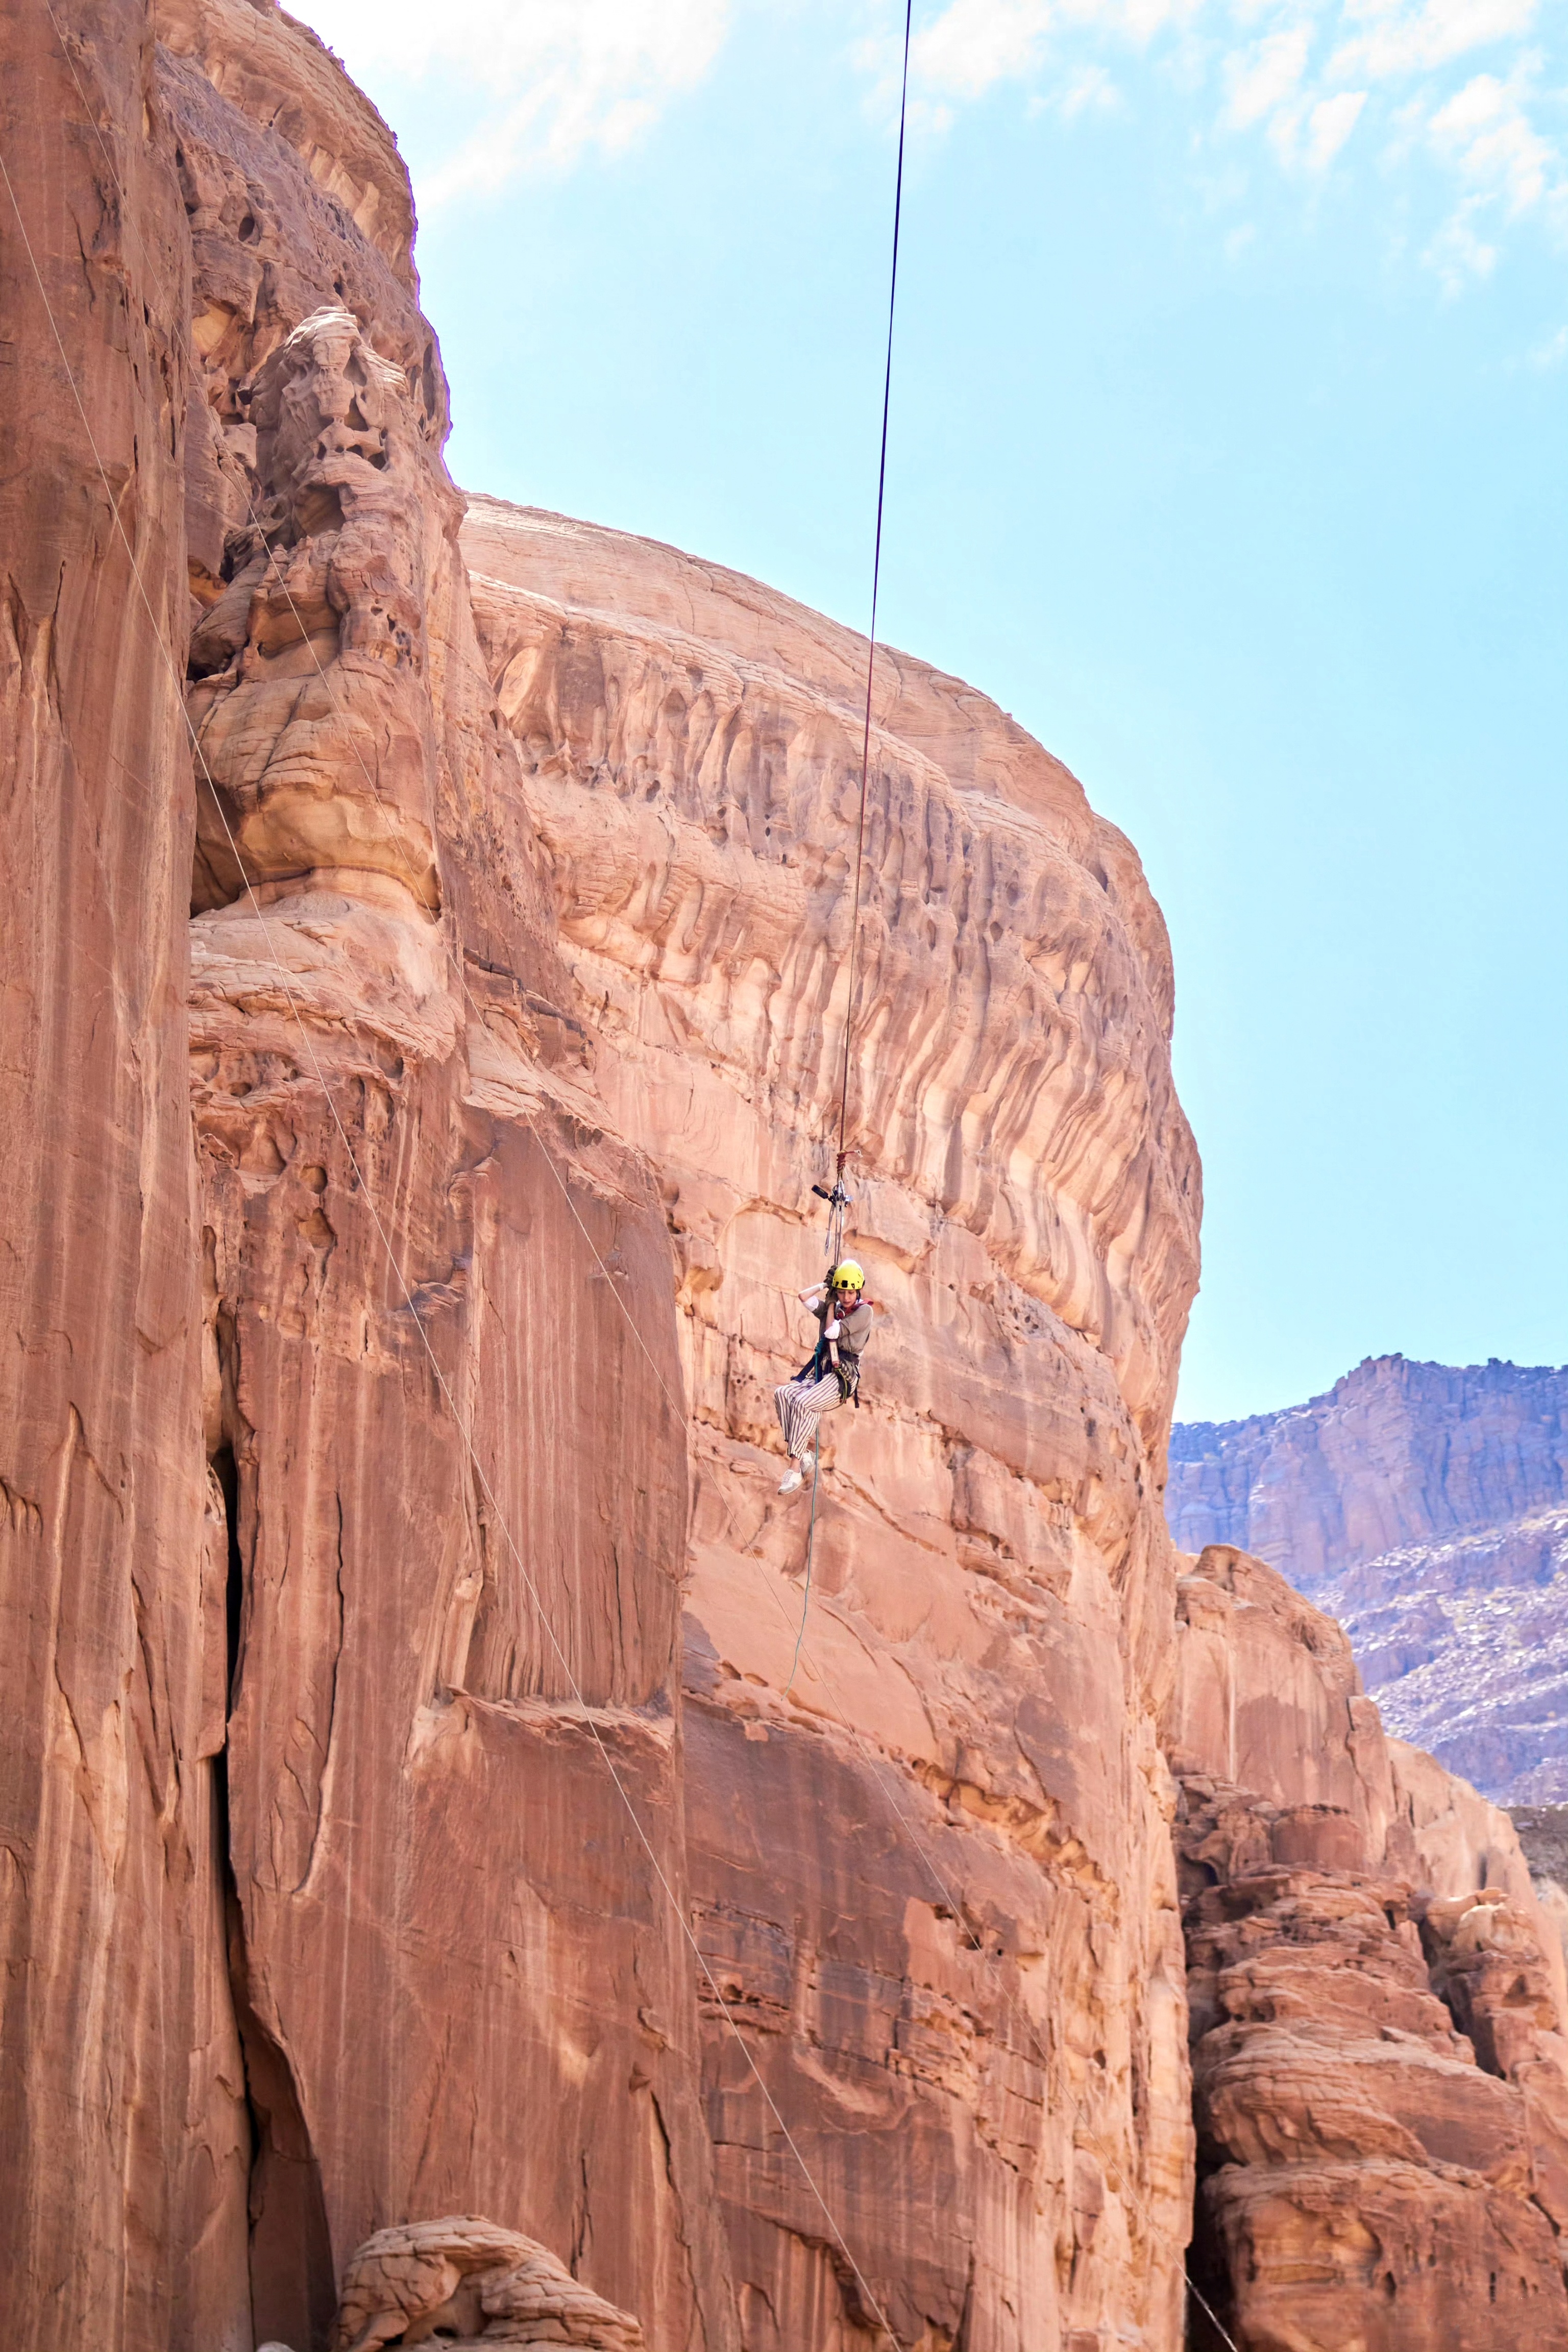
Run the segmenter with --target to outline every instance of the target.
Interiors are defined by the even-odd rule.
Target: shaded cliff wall
[[[1200,2182],[1194,2273],[1245,2352],[1279,2345],[1364,2344],[1369,2352],[1423,2352],[1434,2343],[1480,2352],[1499,2338],[1568,2346],[1568,2047],[1563,1958],[1508,1818],[1424,1755],[1384,1736],[1342,1629],[1301,1599],[1267,1565],[1226,1547],[1212,1547],[1180,1579],[1176,1670],[1165,1723],[1172,1764],[1182,1786],[1175,1828],[1186,1928]],[[1198,2313],[1194,2340],[1218,2344]]]
[[[828,1419],[810,1617],[794,1680],[810,1498],[775,1496],[782,1459],[771,1393],[808,1349],[795,1292],[821,1272],[824,1230],[811,1184],[831,1178],[846,1011],[865,641],[755,583],[646,541],[475,498],[463,533],[491,672],[553,879],[563,952],[594,1013],[599,1082],[621,1125],[657,1162],[678,1256],[694,1501],[688,1602],[688,1839],[700,1937],[758,2067],[900,2341],[992,2348],[1178,2337],[1190,2161],[1179,1948],[1155,1706],[1169,1664],[1173,1565],[1158,1500],[1175,1361],[1195,1273],[1198,1164],[1169,1078],[1171,974],[1163,928],[1128,844],[1090,811],[1076,781],[980,694],[899,654],[881,656],[867,852],[862,985],[850,1079],[851,1240],[879,1307],[859,1411]],[[709,2109],[746,2343],[757,2350],[868,2342],[871,2318],[719,2016],[705,2037]]]
[[[1173,1433],[1168,1511],[1178,1542],[1194,1550],[1210,1542],[1236,1543],[1269,1560],[1347,1627],[1364,1678],[1389,1725],[1503,1802],[1540,1801],[1568,1793],[1568,1370],[1499,1364],[1456,1369],[1389,1358],[1368,1361],[1309,1405],[1237,1423],[1179,1425]]]
[[[5,321],[5,385],[0,407],[0,744],[6,1178],[0,1207],[0,1643],[6,1718],[1,1771],[0,2209],[5,2216],[0,2327],[17,2345],[228,2346],[244,2273],[245,2123],[226,1978],[210,1747],[223,1711],[224,1630],[203,1607],[198,1266],[185,1060],[184,920],[194,812],[179,691],[186,626],[182,508],[187,257],[171,139],[153,100],[152,31],[136,0],[82,0],[63,55],[41,6],[5,9],[0,140],[14,197],[0,190],[0,297]],[[76,394],[103,459],[100,478]]]

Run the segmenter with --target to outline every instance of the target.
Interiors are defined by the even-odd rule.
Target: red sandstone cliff
[[[1343,1633],[1258,1560],[1214,1546],[1181,1579],[1175,1679],[1163,1728],[1181,1790],[1176,1829],[1185,1921],[1200,2178],[1194,2273],[1241,2346],[1478,2351],[1497,2341],[1568,2346],[1562,2249],[1568,2231],[1568,2047],[1562,1948],[1538,1905],[1509,1818],[1422,1754],[1384,1736]]]
[[[806,1512],[779,1499],[771,1389],[802,1357],[796,1290],[821,1265],[811,1184],[829,1175],[845,1004],[847,857],[857,779],[863,642],[754,583],[626,536],[474,499],[462,534],[489,660],[560,912],[562,950],[594,1014],[596,1078],[623,1128],[658,1164],[676,1248],[694,1489],[687,1634],[687,1812],[692,1895],[710,1960],[807,2164],[827,2189],[900,2340],[1037,2345],[1140,2327],[1151,2343],[1174,2340],[1188,2160],[1179,1939],[1154,1716],[1167,1660],[1173,1588],[1157,1496],[1177,1348],[1194,1275],[1198,1170],[1169,1078],[1170,971],[1163,929],[1127,844],[1091,813],[1076,781],[982,697],[901,656],[889,656],[877,710],[879,771],[851,1112],[868,1172],[855,1181],[854,1244],[882,1309],[862,1412],[826,1425],[831,1465],[805,1656],[785,1696],[801,1602]],[[831,2340],[839,2288],[797,2165],[778,2150],[725,2021],[708,2004],[704,2078],[746,2340],[761,2349]]]
[[[1194,1973],[1206,2279],[1245,2345],[1372,2342],[1415,2352],[1433,2299],[1482,2325],[1486,2231],[1508,2242],[1507,2310],[1561,2342],[1555,2027],[1562,1990],[1506,1822],[1382,1734],[1337,1631],[1246,1561],[1182,1574],[1161,1514],[1171,1395],[1196,1262],[1198,1164],[1169,1078],[1169,950],[1134,855],[1058,764],[973,690],[899,655],[880,673],[862,1005],[852,1072],[856,1244],[882,1308],[862,1412],[830,1423],[812,1610],[795,1676],[806,1506],[780,1502],[769,1390],[803,1352],[792,1294],[818,1270],[845,991],[862,642],[750,581],[613,532],[457,496],[442,467],[446,390],[412,270],[408,187],[387,131],[312,36],[249,0],[71,0],[63,54],[32,12],[6,16],[4,146],[62,340],[3,220],[7,329],[25,395],[5,409],[8,858],[7,1106],[19,1149],[5,1217],[5,2325],[16,2346],[161,2352],[448,2339],[789,2352],[1175,2349],[1194,2178],[1187,1965]],[[1295,2050],[1266,1969],[1362,1916],[1363,1993]],[[1352,2086],[1338,2137],[1300,2138],[1313,2066]],[[1424,2052],[1375,2073],[1357,2022],[1392,1985],[1377,2024]],[[1426,2257],[1384,2255],[1389,2197]],[[1313,2214],[1354,2212],[1354,2259]],[[1437,2138],[1415,2094],[1441,2075]]]
[[[12,1102],[38,1154],[7,1191],[12,1397],[6,1591],[22,1744],[8,1766],[7,2210],[26,2216],[2,2288],[19,2344],[324,2342],[345,2257],[384,2221],[469,2208],[526,2221],[668,2343],[736,2340],[697,2086],[692,1972],[658,1872],[683,1884],[676,1637],[688,1506],[667,1233],[652,1174],[584,1094],[498,1088],[467,1050],[470,1000],[508,1008],[541,1071],[578,1033],[476,644],[441,443],[445,389],[415,292],[406,184],[389,136],[317,42],[277,13],[233,3],[162,12],[68,8],[68,58],[31,13],[10,24],[7,151],[66,340],[64,362],[7,232],[8,316],[32,369],[8,455],[13,699],[14,898],[37,919],[8,932],[13,1035],[30,1063]],[[261,905],[244,895],[211,790],[195,796],[178,706],[113,535],[114,498],[184,673],[202,758]],[[647,1352],[582,1256],[578,1218],[616,1267]],[[110,477],[100,483],[66,374],[80,383]],[[607,1751],[638,1814],[645,1848],[605,1766]]]

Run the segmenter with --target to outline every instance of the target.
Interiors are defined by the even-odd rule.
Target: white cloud
[[[1028,78],[1047,56],[1047,37],[1055,36],[1058,47],[1085,35],[1110,35],[1142,48],[1167,27],[1199,16],[1211,0],[948,0],[948,5],[915,33],[911,49],[911,75],[915,79],[963,98],[979,98],[1001,81]]]
[[[1065,119],[1070,120],[1084,112],[1114,111],[1121,105],[1121,93],[1109,73],[1099,65],[1088,65],[1075,73],[1061,94],[1060,111]]]
[[[715,60],[728,30],[731,0],[292,0],[296,10],[361,74],[380,70],[475,93],[477,119],[470,135],[447,162],[422,179],[419,194],[424,205],[466,191],[494,192],[524,170],[567,166],[591,147],[612,152],[634,142],[675,97],[699,84]]]
[[[1545,198],[1562,170],[1561,160],[1549,142],[1532,126],[1517,86],[1486,73],[1476,77],[1430,117],[1429,134],[1431,147],[1480,195],[1500,199],[1511,215],[1532,209]]]
[[[1326,171],[1352,131],[1367,101],[1366,91],[1349,91],[1337,94],[1314,105],[1307,118],[1306,161],[1310,169],[1316,172]]]
[[[1481,200],[1471,198],[1463,202],[1433,239],[1423,257],[1438,273],[1448,294],[1457,295],[1471,281],[1489,276],[1499,257],[1497,247],[1486,243],[1472,226]]]
[[[1542,0],[950,0],[917,36],[912,64],[915,87],[940,92],[949,111],[1012,80],[1029,89],[1028,111],[1074,113],[1114,98],[1131,102],[1100,61],[1109,45],[1149,50],[1163,33],[1166,84],[1197,94],[1217,71],[1224,94],[1209,135],[1194,131],[1198,149],[1212,148],[1215,130],[1231,142],[1261,133],[1285,169],[1321,179],[1334,171],[1354,133],[1359,150],[1373,142],[1384,183],[1437,161],[1458,184],[1458,207],[1431,239],[1425,257],[1452,288],[1473,280],[1496,266],[1504,222],[1536,211],[1568,241],[1568,163],[1561,140],[1548,135],[1531,93],[1541,61],[1523,46],[1534,28]],[[1467,62],[1486,48],[1498,52],[1498,70],[1475,73]],[[1403,240],[1390,205],[1386,236]]]
[[[1481,233],[1487,227],[1495,237],[1498,223],[1539,210],[1562,238],[1568,231],[1568,175],[1562,154],[1535,126],[1527,109],[1530,60],[1507,82],[1491,74],[1478,75],[1432,112],[1426,127],[1429,147],[1458,177],[1467,193],[1424,257],[1437,271],[1450,295],[1459,292],[1468,282],[1489,275],[1499,258],[1499,247]]]
[[[1402,4],[1402,0],[1352,0],[1344,12],[1347,21],[1374,18],[1373,28],[1345,42],[1331,61],[1330,72],[1336,79],[1387,79],[1429,71],[1480,47],[1520,37],[1530,29],[1535,16],[1536,0],[1427,0],[1419,8]]]
[[[911,45],[911,73],[917,79],[959,97],[979,97],[999,81],[1021,78],[1031,72],[1038,61],[1051,15],[1048,0],[952,0],[945,11],[916,35]]]
[[[1248,51],[1236,54],[1226,62],[1228,89],[1227,121],[1236,127],[1246,128],[1274,113],[1300,85],[1306,67],[1310,43],[1310,28],[1300,26],[1267,37]]]

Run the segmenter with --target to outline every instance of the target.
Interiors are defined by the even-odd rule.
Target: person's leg
[[[791,1440],[795,1401],[801,1391],[810,1383],[793,1380],[776,1387],[773,1393],[775,1408],[786,1453],[793,1457]]]
[[[836,1409],[842,1400],[837,1376],[830,1373],[816,1381],[799,1383],[792,1409],[793,1442],[786,1439],[790,1452],[802,1466],[809,1465],[817,1443],[819,1420],[823,1412]]]
[[[816,1381],[808,1380],[787,1382],[775,1390],[775,1405],[791,1465],[778,1489],[782,1493],[793,1492],[803,1484],[805,1471],[811,1461],[820,1414],[843,1402],[837,1376],[828,1374]]]

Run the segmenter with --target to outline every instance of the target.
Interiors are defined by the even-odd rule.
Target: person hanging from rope
[[[795,1378],[775,1389],[774,1400],[790,1465],[777,1491],[782,1495],[798,1491],[812,1466],[820,1415],[854,1400],[858,1406],[860,1359],[874,1321],[874,1305],[864,1296],[865,1274],[858,1262],[847,1259],[833,1268],[824,1283],[799,1293],[801,1303],[814,1313],[821,1328],[813,1357]]]

